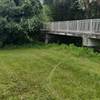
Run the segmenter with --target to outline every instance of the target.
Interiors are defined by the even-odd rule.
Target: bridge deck
[[[61,35],[62,35],[77,36],[82,37],[80,36],[87,35],[91,38],[99,38],[100,40],[100,19],[88,19],[86,20],[81,20],[67,21],[52,22],[49,22],[44,25],[44,30],[49,32],[49,33]]]

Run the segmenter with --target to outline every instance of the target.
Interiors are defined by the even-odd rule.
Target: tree
[[[53,19],[56,21],[70,20],[77,19],[82,19],[83,17],[84,12],[79,2],[79,0],[44,0],[44,3],[50,6],[51,9],[53,13],[52,14]]]
[[[74,0],[72,3],[69,11],[71,12],[69,14],[70,18],[68,19],[74,20],[83,19],[84,17],[84,9],[83,11],[81,4],[80,6],[79,0]]]
[[[90,10],[91,18],[100,18],[100,6],[98,2],[92,2],[90,6]]]
[[[0,40],[2,44],[3,47],[6,43],[19,43],[27,41],[33,41],[34,36],[37,31],[37,28],[38,30],[41,24],[40,15],[42,7],[39,1],[37,0],[2,0],[2,1],[0,0]]]
[[[100,16],[100,0],[80,0],[80,4],[81,4],[85,12],[85,18],[99,18]]]
[[[49,6],[47,5],[43,5],[43,8],[41,17],[43,21],[44,22],[48,22],[53,20],[51,16],[52,16],[52,12]]]

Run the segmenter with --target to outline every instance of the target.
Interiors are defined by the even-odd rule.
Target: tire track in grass
[[[50,72],[47,78],[46,77],[46,81],[45,79],[43,83],[43,88],[48,92],[54,100],[62,100],[62,99],[54,88],[53,89],[52,82],[52,78],[54,74],[54,73],[58,67],[62,64],[62,62],[58,62],[60,63],[56,64]],[[40,93],[37,98],[36,100],[40,100],[41,98],[41,93]],[[53,96],[54,97],[52,97],[52,96]]]
[[[42,85],[44,89],[49,93],[49,95],[53,96],[53,98],[55,98],[56,100],[62,100],[62,98],[59,95],[56,90],[53,88],[53,86],[52,86],[52,78],[56,70],[63,63],[63,60],[53,66],[51,66],[52,68],[48,76],[46,77],[46,80],[44,80],[43,85]],[[52,53],[49,52],[42,52],[42,55],[45,55],[48,56],[48,53],[49,53],[49,57]],[[36,100],[40,100],[41,97],[41,93],[38,96]],[[53,55],[53,57],[56,57]],[[58,58],[58,57],[57,57]],[[58,59],[59,60],[59,59]]]
[[[58,100],[63,100],[61,99],[60,98],[60,97],[53,87],[52,86],[52,82],[51,81],[54,74],[54,73],[58,67],[63,63],[61,62],[60,62],[54,66],[51,66],[53,69],[52,68],[49,74],[46,78],[46,80],[44,80],[43,84],[43,88],[49,93],[51,93],[49,94]],[[41,93],[40,93],[37,98],[36,100],[40,100],[41,98]],[[47,55],[48,57],[48,52],[42,52],[42,55]],[[49,57],[52,53],[49,52]]]
[[[52,66],[52,69],[46,79],[46,82],[44,82],[44,87],[50,94],[51,92],[51,96],[52,94],[56,100],[64,100],[57,92],[53,87],[52,83],[52,79],[55,72],[58,67],[63,63],[66,56],[64,55],[62,56],[64,56],[62,60],[56,64],[57,65]],[[51,53],[49,52],[49,54],[53,54]],[[47,54],[46,52],[45,54]],[[55,54],[55,53],[54,52],[54,54]],[[38,99],[39,99],[39,98],[38,97]]]
[[[48,81],[51,81],[52,78],[55,71],[56,71],[57,67],[58,67],[63,63],[61,62],[60,62],[56,65],[55,65],[49,74],[47,78]]]
[[[39,61],[41,61],[40,59],[41,59],[42,56],[43,54],[44,56],[50,56],[52,53],[49,52],[45,52],[45,51],[41,52],[41,55],[37,56],[37,54],[31,55],[35,57],[35,59],[38,59]],[[43,87],[46,91],[48,91],[49,93],[52,93],[52,91],[49,90],[53,90],[54,91],[53,94],[57,95],[57,93],[55,93],[54,89],[51,89],[51,86],[48,87],[47,84],[48,83],[47,80],[46,81],[44,80],[44,82],[43,83],[46,83],[43,85]],[[50,80],[49,78],[51,77],[52,78],[53,74],[58,66],[62,63],[59,63],[59,64],[55,65],[55,67],[52,66],[53,68],[49,76],[48,76],[48,79]],[[41,98],[42,93],[39,93],[37,99],[36,100],[40,100]],[[45,59],[44,60],[42,60],[44,63],[49,64],[50,67],[50,62],[45,61]],[[59,100],[58,97],[57,100]],[[55,56],[52,56],[55,57]],[[47,78],[46,78],[47,79]],[[46,87],[47,87],[47,88]],[[46,88],[46,89],[45,88]],[[48,94],[47,94],[48,95]],[[60,100],[61,100],[61,99]]]
[[[62,100],[61,96],[60,97],[56,90],[53,88],[53,86],[52,86],[52,79],[55,72],[57,68],[63,63],[64,57],[63,60],[60,61],[60,62],[53,66],[51,66],[52,68],[49,74],[47,77],[46,80],[44,80],[44,82],[43,82],[43,87],[48,93],[50,93],[51,96],[53,96],[56,100]],[[42,57],[43,54],[44,56],[51,56],[51,57],[55,57],[54,55],[56,54],[54,52],[46,52],[44,50],[41,52],[41,55],[39,55],[39,57],[37,56],[37,54],[33,55],[36,56],[37,59],[40,59]],[[41,98],[42,93],[39,93],[39,94],[36,100],[40,100]],[[47,61],[43,60],[45,63],[47,63]],[[51,64],[48,62],[48,64]],[[58,57],[55,58],[57,59]],[[55,54],[53,55],[53,53]],[[52,54],[53,56],[51,56]],[[64,56],[63,54],[62,56]],[[58,59],[59,60],[59,59]]]
[[[46,80],[46,84],[45,88],[49,91],[47,92],[51,92],[51,93],[56,99],[57,100],[64,100],[64,98],[60,96],[54,88],[53,89],[52,80],[53,76],[57,68],[63,63],[64,59],[63,57],[63,60],[55,65],[51,71],[50,72]]]
[[[47,83],[48,81],[47,85],[47,89],[48,88],[50,92],[51,90],[51,93],[55,96],[57,100],[62,100],[62,99],[54,88],[53,89],[52,83],[52,79],[54,74],[56,70],[62,63],[63,62],[60,62],[56,65],[55,65],[49,74],[47,78]]]

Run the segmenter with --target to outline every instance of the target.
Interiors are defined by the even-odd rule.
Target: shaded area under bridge
[[[51,33],[53,35],[58,35],[62,36],[60,35],[74,37],[77,39],[79,39],[76,37],[80,37],[82,38],[82,42],[83,46],[94,47],[100,47],[100,19],[87,19],[85,20],[80,20],[66,21],[50,22],[44,24],[42,31],[46,32],[45,44],[46,43],[48,43],[50,38]]]

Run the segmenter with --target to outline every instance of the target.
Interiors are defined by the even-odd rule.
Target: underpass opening
[[[50,34],[49,44],[50,43],[54,43],[63,44],[67,44],[68,45],[73,44],[80,47],[81,45],[82,47],[82,38],[80,37],[69,36],[63,35],[54,35]]]

